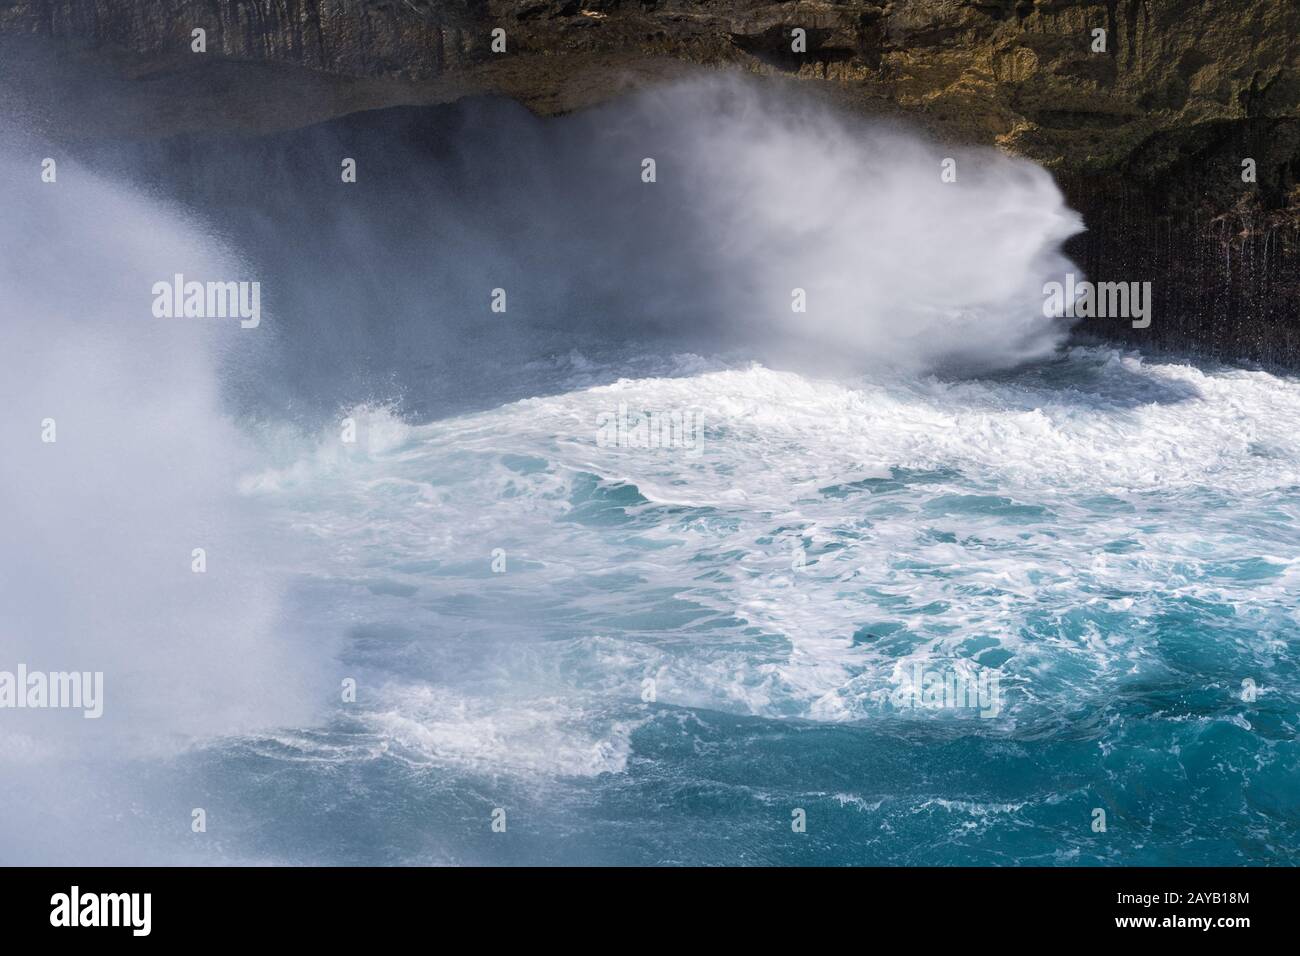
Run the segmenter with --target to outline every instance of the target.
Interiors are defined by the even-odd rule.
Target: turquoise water
[[[302,619],[345,631],[339,673],[357,680],[357,697],[317,728],[227,739],[185,755],[172,770],[207,790],[240,835],[203,851],[223,858],[330,863],[1295,864],[1300,813],[1296,586],[1300,504],[1300,383],[1261,372],[1199,367],[1080,347],[1062,359],[991,380],[824,381],[756,366],[727,367],[690,355],[664,358],[664,374],[586,387],[590,366],[574,355],[571,390],[463,417],[414,425],[383,409],[353,409],[365,437],[350,447],[325,434],[313,448],[276,448],[277,465],[246,475],[242,488],[315,558],[293,589]],[[599,447],[595,423],[622,402],[634,410],[699,409],[705,428],[696,448]],[[890,695],[915,665],[998,675],[997,715],[965,707],[894,707]],[[492,832],[495,809],[505,810],[506,832]]]

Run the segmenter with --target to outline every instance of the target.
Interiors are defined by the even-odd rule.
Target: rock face
[[[0,0],[0,77],[53,134],[152,135],[195,129],[283,129],[374,106],[445,101],[473,93],[507,94],[543,114],[579,109],[636,86],[699,69],[728,67],[803,83],[862,111],[906,114],[943,137],[999,145],[1052,168],[1090,228],[1070,249],[1091,277],[1155,281],[1158,315],[1142,341],[1290,364],[1300,362],[1300,50],[1300,4],[1293,0],[974,0],[920,0],[764,3],[753,0],[145,0]],[[94,107],[71,108],[65,75],[40,75],[52,52],[95,81]],[[192,30],[206,30],[206,55],[191,52]],[[1255,182],[1242,181],[1243,161],[1254,160]],[[504,30],[504,53],[492,50],[495,29]]]

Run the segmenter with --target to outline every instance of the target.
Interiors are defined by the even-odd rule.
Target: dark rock
[[[504,93],[543,115],[586,107],[636,86],[681,76],[693,70],[731,67],[804,84],[856,110],[909,115],[931,131],[957,141],[995,144],[1053,169],[1090,228],[1071,249],[1094,279],[1155,280],[1159,312],[1149,331],[1097,330],[1217,355],[1300,365],[1300,312],[1295,304],[1299,245],[1300,5],[1293,0],[1240,0],[1230,6],[1199,0],[858,0],[770,3],[753,0],[170,0],[8,0],[0,3],[0,87],[7,103],[52,137],[154,137],[192,130],[275,131],[379,106],[446,102],[473,93]],[[489,33],[498,26],[507,32],[507,53],[492,54]],[[208,54],[190,52],[190,31],[207,30]],[[1257,160],[1258,184],[1240,181],[1243,157]],[[791,52],[790,30],[807,30],[808,52]],[[1092,30],[1106,29],[1106,52],[1092,52]]]

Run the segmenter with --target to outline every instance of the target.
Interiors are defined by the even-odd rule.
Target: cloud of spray
[[[93,158],[183,200],[256,262],[274,322],[257,350],[227,370],[228,395],[248,414],[328,417],[355,403],[399,399],[415,418],[448,414],[565,388],[563,376],[546,380],[547,359],[574,351],[597,358],[629,341],[661,353],[716,350],[817,372],[981,372],[1048,355],[1065,336],[1067,324],[1042,316],[1042,283],[1068,269],[1059,244],[1081,227],[1046,171],[989,149],[954,150],[887,123],[848,116],[803,93],[723,77],[663,87],[560,119],[539,119],[511,101],[481,98],[446,106],[372,111],[303,130],[250,139],[218,135],[128,146]],[[341,158],[357,160],[357,183],[341,183]],[[489,310],[493,288],[507,292],[507,312]],[[956,182],[941,181],[941,160],[956,159]],[[656,159],[656,183],[642,182],[643,159]],[[807,312],[791,310],[795,288],[806,291]]]
[[[5,213],[0,225],[5,256],[0,260],[0,349],[6,360],[0,386],[1,497],[7,526],[0,552],[0,669],[104,672],[103,718],[86,721],[80,711],[0,710],[0,748],[9,758],[148,750],[192,737],[310,719],[319,690],[312,654],[291,645],[278,615],[281,585],[272,548],[258,528],[257,514],[237,494],[237,476],[250,465],[244,439],[220,410],[216,367],[223,343],[246,332],[233,320],[162,321],[151,317],[151,285],[179,271],[240,279],[240,266],[162,207],[64,162],[53,185],[40,182],[39,154],[11,145],[0,151]],[[206,550],[207,573],[191,571],[194,548]],[[54,442],[42,441],[52,420]]]
[[[1043,281],[1070,268],[1059,247],[1083,226],[1045,170],[990,149],[956,149],[928,141],[900,127],[849,117],[799,96],[766,93],[732,79],[674,88],[641,96],[634,109],[654,128],[671,130],[661,176],[683,180],[693,224],[711,248],[716,312],[778,357],[782,352],[825,367],[870,369],[885,366],[913,372],[943,368],[967,373],[1008,366],[1049,355],[1068,333],[1066,324],[1042,316]],[[795,312],[791,303],[794,288],[805,291],[807,312]]]

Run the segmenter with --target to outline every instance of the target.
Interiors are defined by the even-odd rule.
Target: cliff
[[[736,0],[0,0],[0,78],[10,98],[52,135],[141,136],[200,130],[273,131],[375,106],[443,102],[478,92],[508,95],[542,114],[580,109],[637,86],[700,69],[726,67],[802,83],[861,111],[906,115],[945,138],[994,144],[1052,168],[1090,228],[1070,249],[1093,277],[1156,280],[1159,317],[1140,340],[1230,357],[1300,364],[1300,252],[1300,4],[1293,0],[975,0],[919,0],[768,3]],[[191,52],[191,33],[206,30],[207,53]],[[1256,182],[1242,182],[1244,159],[1255,160]],[[505,52],[492,51],[492,30],[504,29]],[[806,32],[806,52],[791,50],[795,29]]]

